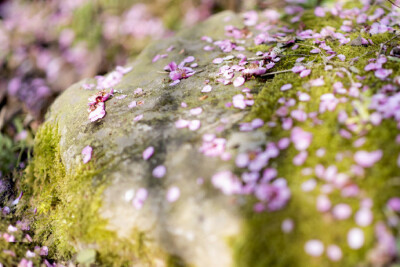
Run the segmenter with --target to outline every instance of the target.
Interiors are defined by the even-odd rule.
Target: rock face
[[[86,263],[97,262],[104,265],[170,266],[353,266],[369,257],[369,250],[375,245],[374,228],[387,233],[386,240],[394,240],[381,221],[386,218],[381,208],[397,190],[386,184],[395,176],[396,166],[389,153],[399,153],[388,145],[397,135],[391,131],[394,121],[372,129],[368,111],[369,95],[360,95],[360,85],[343,78],[341,87],[334,76],[352,75],[343,62],[330,63],[323,52],[315,52],[314,43],[282,32],[292,33],[287,27],[276,28],[276,13],[265,13],[275,35],[256,35],[265,28],[245,28],[241,16],[224,11],[192,29],[183,31],[171,39],[160,41],[149,46],[131,64],[97,80],[87,79],[70,87],[53,104],[44,125],[37,135],[34,159],[30,166],[25,185],[39,211],[38,232],[56,259],[68,260],[76,252],[97,251]],[[334,53],[342,54],[349,62],[359,48],[363,57],[352,68],[362,75],[369,75],[360,70],[376,47],[355,47],[339,45],[344,40],[332,35],[326,41]],[[375,261],[392,259],[394,253],[374,251]],[[257,15],[250,12],[244,22],[247,26],[254,26]],[[313,13],[305,13],[302,28],[312,25]],[[290,40],[305,44],[293,53]],[[302,64],[295,59],[304,53],[311,58]],[[185,67],[169,65],[169,70],[163,68],[172,61],[184,63]],[[379,207],[372,220],[370,215],[372,203]],[[339,18],[330,19],[323,26],[337,25]],[[264,72],[278,71],[276,76],[260,77]],[[100,91],[92,86],[106,90],[96,99],[92,97]],[[230,72],[223,68],[225,64],[237,69]],[[90,121],[87,110],[89,101],[92,108]],[[274,44],[254,47],[254,42]],[[213,45],[210,39],[222,41]],[[376,84],[381,81],[368,77]],[[107,95],[112,86],[113,96]],[[237,40],[231,43],[226,36]],[[354,94],[347,95],[346,87]],[[378,143],[376,136],[383,136]],[[381,172],[383,166],[390,166]]]
[[[225,102],[229,102],[224,85],[213,85],[213,90],[208,99],[202,101],[197,99],[207,94],[201,92],[205,82],[218,68],[208,64],[220,51],[205,54],[203,50],[204,43],[199,40],[205,34],[215,37],[223,34],[224,30],[222,24],[224,19],[230,18],[232,23],[240,25],[238,17],[232,13],[226,12],[214,17],[197,28],[185,31],[172,39],[156,43],[144,50],[131,66],[133,70],[126,74],[120,83],[114,87],[115,93],[113,98],[105,102],[106,116],[102,119],[92,123],[88,118],[88,98],[98,90],[86,90],[81,86],[92,81],[86,80],[74,85],[54,102],[46,120],[59,127],[61,158],[67,171],[73,170],[81,159],[81,152],[84,147],[89,145],[93,147],[93,161],[106,170],[107,187],[104,191],[99,215],[109,221],[107,228],[116,232],[119,237],[129,237],[132,231],[144,232],[148,238],[163,250],[172,255],[176,255],[194,266],[232,266],[231,250],[228,246],[227,239],[239,233],[241,221],[238,211],[238,206],[232,205],[231,200],[206,184],[201,185],[201,179],[208,179],[216,170],[230,168],[232,164],[217,161],[215,158],[207,158],[199,152],[203,134],[216,132],[218,127],[225,132],[229,131],[233,124],[243,119],[247,111],[238,112],[224,107]],[[193,77],[183,80],[177,86],[170,86],[168,74],[162,73],[165,65],[172,61],[179,62],[188,56],[195,57],[200,69]],[[264,142],[264,134],[242,134],[231,146],[243,145],[248,146],[253,142]],[[186,118],[190,120],[201,120],[201,128],[195,131],[176,128],[175,121]],[[148,195],[142,208],[138,209],[132,205],[132,199],[129,194],[137,195],[140,188],[146,188]],[[166,200],[170,187],[179,187],[180,197],[173,204]],[[168,57],[152,63],[153,56],[174,45],[174,50]],[[151,172],[158,164],[166,167],[166,175],[162,178],[155,178]],[[142,152],[149,146],[155,147],[154,155],[148,160],[142,159]],[[201,106],[203,112],[198,115],[191,115],[189,109]],[[132,101],[143,102],[132,109],[128,107]],[[143,94],[134,94],[137,88],[143,88]],[[182,102],[188,103],[188,108],[181,108]],[[140,115],[144,116],[138,121],[133,120]],[[122,99],[117,98],[122,95],[128,95]]]

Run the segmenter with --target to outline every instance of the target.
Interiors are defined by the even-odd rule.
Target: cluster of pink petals
[[[238,177],[233,174],[232,172],[228,171],[220,171],[213,175],[211,179],[213,186],[218,189],[222,191],[223,193],[227,195],[240,194],[241,192],[242,184]]]
[[[294,127],[291,132],[291,140],[296,149],[300,151],[306,150],[310,145],[312,141],[313,135],[310,133],[306,131],[305,131],[299,127]]]
[[[246,99],[244,95],[240,94],[233,96],[232,101],[234,107],[240,109],[244,109],[248,106],[252,106],[254,104],[254,100],[252,99]]]
[[[203,141],[202,145],[199,149],[199,151],[203,154],[208,157],[219,157],[224,158],[229,157],[230,159],[230,154],[225,151],[226,145],[226,139],[222,138],[218,138],[213,134],[206,134],[202,137]]]
[[[97,76],[95,77],[97,81],[97,89],[102,90],[113,87],[120,83],[124,75],[131,71],[133,67],[129,67],[125,68],[121,66],[117,66],[115,71],[113,71],[107,75],[105,76]]]
[[[290,189],[288,188],[286,180],[282,178],[278,178],[271,183],[263,183],[259,185],[255,188],[255,196],[262,202],[266,203],[266,207],[268,211],[276,211],[281,209],[286,206],[287,202],[290,200],[291,194]]]
[[[139,188],[135,196],[132,201],[133,206],[137,209],[140,210],[143,206],[148,196],[148,193],[147,189],[143,188]]]
[[[107,92],[103,90],[98,92],[94,95],[89,98],[89,104],[88,102],[89,107],[88,109],[89,115],[89,119],[92,123],[104,117],[106,113],[105,108],[105,101],[107,101],[113,94],[114,90],[111,88],[109,92]]]
[[[201,125],[201,124],[200,120],[189,120],[179,119],[179,120],[175,122],[175,127],[179,129],[186,128],[187,128],[192,131],[195,131],[199,129]]]
[[[367,168],[371,167],[382,158],[382,154],[383,154],[381,150],[378,150],[370,152],[362,150],[363,151],[357,151],[354,155],[354,160],[358,165],[362,167]]]
[[[194,61],[194,57],[190,56],[185,59],[178,65],[173,61],[168,64],[168,65],[164,67],[164,70],[169,71],[169,76],[172,81],[174,81],[170,84],[171,86],[175,85],[180,82],[180,80],[189,78],[197,72],[193,70],[193,69],[189,67],[185,67],[185,64]]]

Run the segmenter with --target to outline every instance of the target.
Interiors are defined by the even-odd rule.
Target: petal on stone
[[[144,150],[142,154],[144,160],[148,160],[154,153],[154,147],[150,146]]]
[[[87,147],[83,148],[82,152],[80,153],[82,153],[83,161],[84,164],[88,163],[91,159],[92,155],[92,152],[93,150],[91,146],[85,146]]]

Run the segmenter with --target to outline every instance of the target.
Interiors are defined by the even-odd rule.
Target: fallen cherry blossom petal
[[[356,163],[360,166],[365,168],[372,167],[375,163],[381,159],[382,155],[382,151],[380,150],[378,150],[370,152],[365,151],[361,150],[363,151],[357,151],[354,155],[354,159]]]
[[[307,254],[314,257],[318,257],[322,255],[324,251],[324,247],[323,243],[319,240],[313,239],[315,240],[310,240],[305,243],[304,249]]]
[[[147,160],[153,155],[154,151],[154,147],[150,146],[144,150],[142,154],[144,160]]]
[[[201,92],[206,93],[213,91],[212,90],[212,86],[211,85],[207,85],[203,87],[201,91]]]
[[[155,167],[152,172],[152,175],[157,178],[161,178],[165,176],[166,172],[166,167],[163,165],[158,165],[160,166]]]
[[[336,245],[329,245],[326,252],[327,256],[330,260],[335,261],[333,262],[340,261],[342,258],[343,254],[341,248]]]
[[[178,187],[174,186],[173,186],[168,189],[166,197],[167,201],[172,203],[173,202],[177,201],[179,199],[180,195],[180,189]]]
[[[349,247],[355,250],[360,249],[364,244],[364,233],[361,229],[357,228],[353,228],[348,232],[347,236],[347,240]]]
[[[92,155],[92,152],[93,150],[91,146],[85,146],[87,147],[83,148],[82,152],[80,153],[82,153],[83,161],[84,164],[88,163],[91,159]]]
[[[283,85],[280,89],[282,91],[286,91],[292,88],[292,84],[287,84]]]
[[[234,79],[236,80],[233,81],[233,85],[236,87],[242,86],[243,85],[245,81],[244,77],[240,76]]]

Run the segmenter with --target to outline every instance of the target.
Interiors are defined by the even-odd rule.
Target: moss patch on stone
[[[340,46],[337,41],[326,41],[335,51],[346,56],[346,61],[342,62],[335,57],[328,63],[338,70],[325,71],[322,57],[310,54],[305,61],[313,61],[311,76],[303,78],[292,72],[278,74],[265,80],[264,89],[257,95],[253,108],[245,120],[250,121],[255,118],[261,118],[266,122],[275,120],[274,113],[279,106],[278,99],[282,97],[297,99],[296,91],[307,92],[311,97],[311,101],[298,103],[296,107],[302,106],[303,110],[307,112],[318,111],[320,96],[333,91],[332,86],[337,81],[343,82],[345,88],[349,88],[351,83],[344,72],[345,78],[336,77],[335,73],[343,66],[349,68],[350,59],[358,57],[352,66],[359,71],[358,75],[365,76],[370,89],[363,93],[363,102],[359,104],[359,110],[354,111],[350,101],[339,105],[334,112],[327,112],[318,117],[323,121],[322,125],[313,125],[308,121],[300,123],[294,120],[294,126],[300,126],[305,130],[313,134],[313,141],[308,151],[308,159],[303,166],[292,165],[292,159],[298,152],[292,147],[279,156],[272,164],[278,171],[279,176],[287,179],[292,195],[290,202],[285,209],[275,212],[265,212],[258,214],[253,211],[254,199],[249,201],[242,210],[246,219],[241,236],[231,242],[235,254],[236,266],[354,266],[364,263],[375,241],[373,226],[363,227],[365,238],[365,245],[359,250],[351,250],[347,243],[347,232],[356,225],[353,219],[354,214],[360,207],[361,198],[343,198],[337,188],[329,197],[333,206],[339,203],[348,203],[354,212],[350,220],[337,221],[330,215],[318,212],[316,208],[316,198],[319,194],[322,183],[319,180],[317,188],[308,193],[301,191],[301,184],[315,175],[304,176],[300,171],[304,168],[309,167],[314,168],[318,163],[325,166],[336,165],[339,172],[348,172],[353,161],[353,153],[358,149],[353,147],[353,142],[359,138],[356,134],[350,139],[344,139],[339,134],[340,125],[337,120],[338,112],[344,109],[353,120],[360,122],[361,129],[368,129],[366,144],[361,149],[369,151],[381,149],[384,156],[374,167],[366,169],[365,178],[351,178],[360,188],[362,197],[370,197],[373,201],[374,223],[385,219],[385,206],[388,199],[396,195],[400,190],[396,160],[400,152],[399,146],[393,146],[397,133],[396,121],[385,121],[377,128],[366,122],[362,122],[362,113],[368,113],[369,96],[387,83],[375,77],[373,72],[363,71],[368,59],[375,57],[379,49],[379,44],[390,39],[391,33],[363,37],[371,38],[375,45],[355,47],[348,44]],[[304,251],[304,244],[311,239],[319,239],[326,245],[335,244],[341,247],[343,252],[343,260],[336,263],[329,260],[326,255],[316,258],[308,256]],[[309,54],[311,41],[304,41],[298,50],[287,49],[281,61],[275,66],[274,71],[291,69],[295,64],[296,57],[287,56],[291,54]],[[301,20],[310,28],[318,31],[327,26],[340,27],[342,21],[328,17],[316,23],[312,11],[306,11]],[[270,141],[277,142],[281,137],[290,137],[290,131],[284,131],[277,119],[278,125],[274,128],[264,127]],[[281,224],[287,217],[294,221],[294,231],[288,234],[282,233]],[[306,82],[324,76],[325,86],[307,88]],[[398,63],[389,61],[383,66],[394,70],[392,77],[400,75]],[[272,48],[266,44],[251,48],[251,51],[268,51]],[[327,152],[323,158],[316,157],[317,148],[325,148]],[[280,91],[281,86],[290,82],[294,88],[284,92]],[[343,160],[337,160],[338,152],[343,156]],[[358,38],[358,34],[351,34],[350,39]],[[356,81],[356,73],[351,73],[352,78]]]
[[[20,208],[21,213],[36,206],[38,213],[34,221],[35,240],[49,247],[49,258],[59,261],[70,261],[78,252],[88,249],[96,249],[96,263],[105,266],[128,266],[137,261],[151,263],[157,259],[167,260],[169,256],[154,246],[148,246],[148,241],[143,233],[135,231],[124,239],[118,238],[116,234],[106,228],[107,221],[99,217],[98,211],[101,206],[101,197],[107,182],[105,175],[99,175],[103,170],[93,160],[87,164],[78,164],[74,170],[66,171],[61,158],[59,144],[60,138],[57,127],[51,122],[46,122],[37,133],[33,159],[28,168],[22,184],[25,194],[24,200],[28,200]]]

